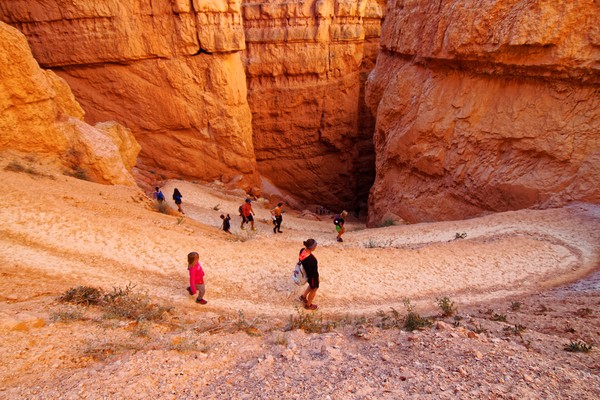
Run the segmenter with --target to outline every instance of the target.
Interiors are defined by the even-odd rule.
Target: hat
[[[250,203],[251,201],[248,197],[245,201],[245,202]]]

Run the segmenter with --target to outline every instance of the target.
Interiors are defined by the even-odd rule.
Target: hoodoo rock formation
[[[185,0],[131,1],[108,0],[101,2],[67,2],[59,0],[39,2],[1,0],[0,5],[0,19],[18,28],[27,36],[35,56],[42,66],[52,69],[67,81],[86,112],[86,121],[95,123],[113,118],[131,129],[142,148],[137,166],[148,174],[145,180],[150,184],[159,179],[173,177],[209,180],[237,181],[248,189],[258,183],[252,140],[251,114],[247,102],[246,83],[240,52],[245,46],[241,12],[241,0]]]
[[[66,170],[66,172],[84,174],[87,179],[100,183],[113,184],[136,185],[131,172],[135,163],[140,147],[129,130],[113,122],[97,124],[94,128],[82,121],[84,114],[65,81],[51,71],[41,69],[35,60],[24,36],[16,29],[0,22],[0,148],[5,156],[10,152],[50,162],[56,166]]]
[[[254,147],[259,171],[279,188],[302,196],[305,201],[332,207],[352,207],[361,200],[366,201],[374,176],[374,153],[372,141],[375,120],[364,104],[363,89],[367,74],[372,70],[379,48],[380,29],[385,10],[385,0],[342,0],[274,1],[243,0],[243,15],[247,46],[244,56],[248,85],[248,96],[253,118]]]
[[[381,223],[393,213],[410,222],[469,218],[486,212],[559,206],[571,201],[600,202],[600,28],[598,24],[600,4],[593,0],[573,2],[509,0],[501,1],[390,2],[381,37],[382,51],[367,84],[367,101],[376,116],[376,179],[370,195],[369,224]]]

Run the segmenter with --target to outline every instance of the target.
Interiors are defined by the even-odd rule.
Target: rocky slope
[[[375,138],[377,174],[370,198],[369,222],[374,225],[396,215],[410,222],[467,218],[487,212],[533,207],[545,208],[562,205],[574,200],[600,202],[600,30],[597,23],[600,5],[593,1],[571,2],[536,2],[511,0],[502,2],[478,1],[471,2],[451,1],[441,3],[392,1],[382,31],[382,51],[367,85],[367,101],[377,118]]]
[[[189,182],[169,181],[166,188],[178,187],[184,195],[185,217],[160,213],[146,196],[135,187],[106,186],[54,174],[31,162],[25,172],[6,171],[6,161],[0,158],[1,204],[0,219],[0,398],[7,399],[345,399],[598,399],[600,395],[600,329],[598,284],[569,291],[547,289],[583,277],[597,266],[600,254],[600,206],[582,203],[559,209],[514,211],[465,220],[369,229],[351,220],[343,243],[337,243],[330,219],[320,220],[289,210],[284,215],[283,234],[272,234],[267,203],[255,202],[257,231],[241,230],[235,217],[231,234],[219,232],[219,213],[235,210],[243,195]],[[316,312],[305,312],[297,298],[303,289],[293,284],[290,275],[303,239],[315,237],[321,284],[315,300],[321,308]],[[187,291],[186,254],[198,250],[206,276],[208,305],[197,305]],[[60,296],[81,285],[120,295],[107,307],[59,301]],[[437,320],[433,325],[409,333],[404,323],[406,298],[410,299],[419,315]],[[446,296],[453,301],[458,316],[441,317],[436,299]],[[572,353],[564,350],[572,341],[594,346],[589,353]],[[454,239],[456,231],[469,234],[464,239]]]
[[[129,130],[114,122],[100,123],[94,127],[82,122],[84,112],[75,99],[67,83],[51,71],[41,69],[34,59],[24,36],[16,29],[0,22],[0,146],[2,158],[11,158],[16,161],[11,167],[19,170],[19,159],[23,157],[34,158],[41,162],[49,163],[69,174],[79,174],[98,183],[136,185],[131,172],[135,163],[140,147]]]

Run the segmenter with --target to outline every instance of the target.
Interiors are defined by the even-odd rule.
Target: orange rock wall
[[[242,185],[249,189],[258,183],[252,140],[251,114],[247,101],[245,76],[240,54],[245,45],[240,0],[184,0],[129,1],[107,0],[93,2],[54,0],[35,2],[20,0],[0,0],[0,19],[17,27],[27,36],[36,58],[43,66],[52,68],[69,83],[86,112],[88,122],[116,119],[132,130],[142,147],[138,164],[141,170],[146,171],[148,184],[169,177],[205,180],[221,179],[226,182],[242,174]]]
[[[319,204],[334,208],[352,207],[366,198],[374,177],[374,156],[372,138],[375,120],[363,100],[364,80],[373,67],[379,48],[380,25],[385,11],[385,1],[312,0],[304,1],[266,1],[244,0],[242,7],[247,47],[244,56],[248,85],[248,99],[252,111],[254,144],[259,171],[280,189],[295,194],[307,203]]]
[[[113,184],[136,185],[131,172],[140,148],[129,130],[113,122],[98,124],[95,128],[82,121],[84,114],[66,82],[51,71],[41,69],[33,57],[25,37],[15,28],[0,22],[0,157],[14,157],[14,152],[26,158],[50,163],[65,172],[84,174],[87,179],[100,183]]]
[[[382,49],[376,67],[367,82],[367,101],[376,116],[377,124],[374,138],[377,157],[375,182],[370,195],[369,224],[377,225],[393,214],[411,222],[468,218],[493,211],[560,206],[571,201],[600,202],[600,29],[598,23],[600,4],[591,0],[578,2],[530,1],[448,1],[437,3],[396,0],[391,2],[382,31]]]

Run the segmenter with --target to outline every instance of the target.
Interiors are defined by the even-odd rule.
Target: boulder
[[[95,128],[83,122],[83,112],[65,81],[51,71],[41,69],[34,59],[24,36],[17,30],[0,22],[0,147],[5,151],[34,154],[43,159],[50,159],[72,171],[82,173],[86,178],[100,183],[113,184],[135,185],[131,171],[140,148],[128,130],[113,123],[108,131]]]

